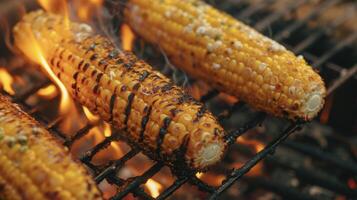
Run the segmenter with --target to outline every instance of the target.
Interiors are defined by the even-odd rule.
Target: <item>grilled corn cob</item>
[[[75,99],[118,129],[122,130],[126,139],[132,143],[139,144],[146,153],[157,159],[164,160],[169,164],[182,163],[196,169],[203,169],[219,161],[225,149],[224,131],[210,112],[205,109],[201,104],[195,101],[180,88],[172,84],[172,82],[143,61],[136,58],[132,53],[118,51],[109,40],[99,35],[94,35],[89,25],[70,22],[67,27],[64,22],[62,17],[41,11],[37,11],[26,15],[20,23],[14,28],[15,43],[26,55],[27,51],[23,47],[31,32],[42,49],[46,58],[55,74],[59,77]]]
[[[149,42],[159,45],[164,51],[172,63],[194,77],[205,80],[212,86],[241,99],[257,109],[267,112],[276,116],[298,119],[311,120],[323,108],[325,93],[325,87],[321,78],[306,62],[301,56],[297,57],[278,43],[266,37],[230,16],[217,10],[200,0],[128,0],[124,15],[126,20],[137,33]]]
[[[13,104],[5,97],[0,94],[0,199],[34,199],[38,200],[45,199],[61,199],[65,200],[72,199],[101,199],[101,196],[93,181],[82,166],[75,162],[65,150],[63,146],[59,145],[50,135],[49,133],[30,117]]]

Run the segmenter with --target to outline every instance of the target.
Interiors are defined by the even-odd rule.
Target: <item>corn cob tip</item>
[[[305,113],[305,120],[312,120],[319,112],[322,108],[324,104],[325,100],[324,100],[326,95],[326,91],[325,87],[320,87],[320,85],[314,88],[311,92],[306,95],[306,100],[302,107],[302,113]]]
[[[218,162],[221,158],[225,148],[225,146],[221,144],[223,143],[211,143],[201,149],[201,151],[199,151],[197,158],[194,162],[196,165],[201,166],[209,166],[214,164]],[[219,153],[216,152],[221,152]]]

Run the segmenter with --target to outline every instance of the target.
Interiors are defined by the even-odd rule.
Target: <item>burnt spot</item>
[[[173,87],[173,83],[169,83],[165,85],[161,88],[161,92],[165,93],[166,92],[172,89]]]
[[[163,121],[163,124],[159,131],[159,134],[158,134],[156,142],[157,146],[156,152],[159,158],[160,156],[162,143],[163,143],[165,135],[167,134],[167,130],[172,120],[170,117],[166,117]]]
[[[129,62],[130,63],[125,63],[123,66],[128,70],[132,69],[133,65],[133,63]]]
[[[127,124],[131,111],[132,104],[134,99],[135,95],[134,93],[130,93],[130,95],[128,97],[128,101],[127,105],[125,109],[125,120],[124,122],[127,127]]]
[[[84,63],[84,60],[80,60],[82,61],[78,64],[77,68],[78,66],[78,70],[80,70]]]
[[[96,78],[96,81],[98,84],[103,76],[103,73],[99,73]]]
[[[103,65],[107,64],[107,63],[106,59],[103,59],[98,62],[99,65]]]
[[[93,89],[93,93],[97,95],[99,94],[99,90],[100,88],[99,84],[96,84]]]
[[[171,115],[174,117],[179,113],[183,111],[182,110],[174,108],[170,110]]]
[[[76,72],[73,76],[73,79],[76,80],[77,80],[79,73],[80,72]]]
[[[139,78],[139,81],[142,82],[151,74],[149,72],[145,70],[141,75]]]
[[[90,58],[91,61],[95,61],[98,57],[98,54],[94,53]]]
[[[178,103],[181,104],[188,102],[193,101],[193,97],[189,96],[191,95],[186,94],[182,94],[178,99]]]
[[[113,59],[117,57],[119,53],[117,50],[112,50],[110,53],[109,51],[108,58]]]
[[[124,60],[120,58],[118,60],[117,58],[116,64],[118,64],[119,65],[124,63]]]
[[[136,91],[140,88],[141,84],[140,83],[136,83],[133,87],[133,91]]]
[[[54,65],[55,61],[54,63],[54,58],[51,58],[50,63],[53,67]]]
[[[65,49],[62,49],[59,55],[60,59],[63,59],[63,56]]]
[[[83,68],[83,72],[86,72],[90,66],[90,64],[88,63],[86,63]]]
[[[207,109],[205,106],[201,106],[197,113],[196,112],[196,117],[194,121],[194,122],[198,122],[202,116],[206,113]]]
[[[116,95],[117,94],[113,93],[110,99],[110,103],[109,107],[110,111],[110,121],[114,120],[113,119],[113,111],[116,99]]]
[[[94,43],[90,45],[88,49],[88,50],[92,51],[95,50],[97,44],[95,43]]]
[[[70,60],[73,58],[72,54],[68,55],[67,59]]]
[[[145,107],[144,110],[144,112],[147,114],[142,118],[141,123],[141,129],[140,133],[139,142],[142,142],[144,140],[144,136],[146,128],[146,126],[149,120],[152,109],[151,105],[150,107]]]
[[[121,92],[123,92],[127,91],[127,86],[125,85],[124,84],[121,88]]]
[[[95,77],[97,75],[98,71],[97,70],[93,70],[91,74],[91,77]]]

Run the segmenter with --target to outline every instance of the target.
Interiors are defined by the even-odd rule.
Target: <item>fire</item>
[[[57,89],[55,85],[52,84],[48,86],[39,90],[37,93],[38,96],[48,99],[50,99],[56,96],[57,96]]]
[[[148,179],[148,180],[145,185],[146,187],[149,191],[152,197],[156,198],[157,197],[160,195],[160,192],[162,189],[163,188],[161,184],[152,179]]]
[[[255,140],[248,140],[243,137],[238,137],[237,142],[238,143],[244,144],[250,146],[254,147],[256,152],[256,153],[264,149],[264,144],[262,142]]]
[[[357,189],[357,182],[352,178],[351,177],[348,181],[348,186],[352,189]]]
[[[121,27],[121,36],[122,46],[123,50],[130,51],[132,51],[133,47],[134,39],[135,41],[135,36],[133,32],[129,26],[125,24],[124,23]]]
[[[3,89],[8,93],[12,95],[16,94],[15,93],[14,89],[12,87],[13,82],[13,78],[6,69],[2,68],[0,68],[0,87],[2,86]]]
[[[90,111],[87,107],[83,106],[83,111],[85,115],[89,121],[91,123],[96,124],[99,120],[99,116],[95,115],[91,112]]]
[[[79,18],[84,21],[88,21],[93,17],[92,13],[95,13],[96,9],[103,4],[103,0],[76,0],[78,1],[73,1],[74,6],[76,9],[76,13]]]
[[[64,17],[65,15],[65,23],[68,27],[69,25],[69,15],[68,4],[67,0],[37,0],[37,1],[44,10],[50,12],[63,15]]]

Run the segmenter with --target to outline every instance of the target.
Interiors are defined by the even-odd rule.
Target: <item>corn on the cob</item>
[[[194,77],[205,80],[211,85],[246,102],[257,109],[279,116],[309,120],[316,116],[324,104],[325,86],[321,78],[306,62],[301,56],[297,57],[278,43],[266,37],[230,16],[217,10],[200,0],[128,0],[124,15],[126,20],[137,33],[149,42],[159,45],[164,51],[172,63]]]
[[[84,168],[74,161],[64,147],[57,143],[53,137],[34,120],[9,101],[6,97],[0,95],[0,199],[34,199],[38,200],[43,199],[61,199],[65,200],[72,199],[101,199],[101,195],[92,179],[87,173]]]
[[[87,24],[70,23],[65,25],[62,17],[41,11],[37,11],[26,15],[20,23],[14,28],[15,38],[15,44],[26,53],[22,47],[28,36],[27,32],[31,31],[40,45],[52,69],[59,77],[75,99],[95,113],[99,114],[102,118],[124,132],[126,139],[133,143],[140,144],[146,153],[157,159],[163,160],[172,165],[179,160],[191,168],[202,169],[219,161],[225,149],[224,131],[210,112],[205,109],[201,104],[195,101],[180,88],[172,84],[169,79],[154,70],[143,61],[139,60],[131,53],[118,51],[109,40],[101,36],[93,34],[91,29]],[[186,154],[179,156],[178,152],[183,152],[184,149]]]

